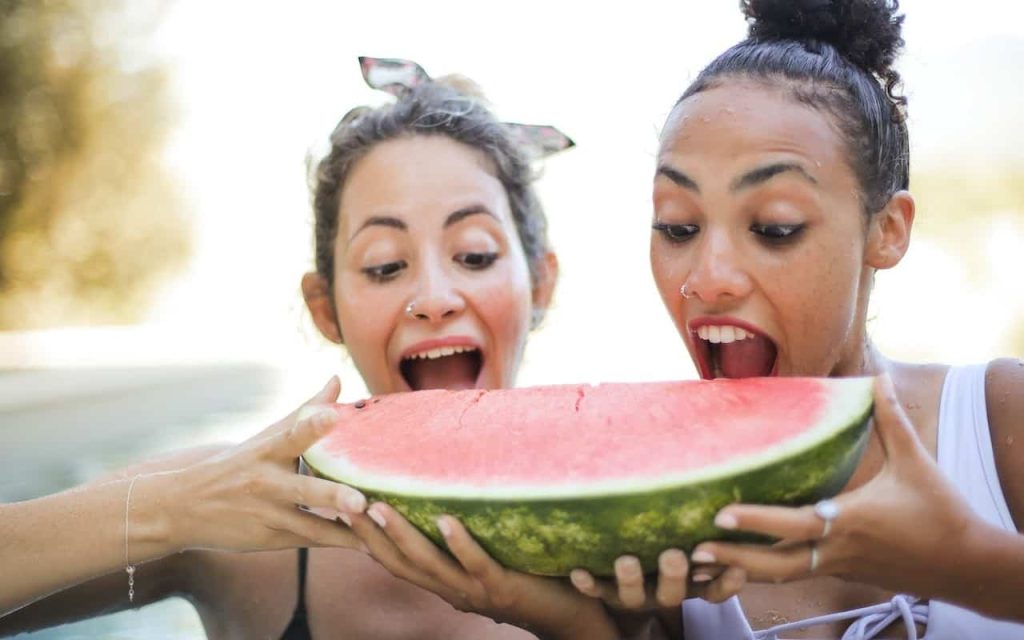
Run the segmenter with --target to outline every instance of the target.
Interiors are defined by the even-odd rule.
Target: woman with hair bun
[[[678,636],[679,609],[665,610],[688,595],[701,594],[682,603],[682,633],[689,639],[793,636],[809,629],[813,636],[867,638],[900,634],[938,638],[1021,638],[1024,626],[997,619],[1020,616],[1024,556],[1017,523],[1024,522],[1024,458],[1011,444],[1024,436],[1024,366],[1007,358],[971,367],[907,364],[888,359],[873,344],[866,331],[868,301],[876,271],[897,266],[907,249],[916,208],[909,188],[909,147],[904,98],[896,92],[900,77],[891,67],[902,44],[898,3],[881,0],[746,0],[741,6],[750,23],[750,36],[712,61],[679,99],[663,130],[655,179],[651,265],[662,297],[702,377],[799,376],[878,376],[874,435],[851,482],[839,498],[805,509],[732,505],[718,515],[721,529],[751,529],[787,540],[776,548],[708,543],[695,549],[689,562],[663,553],[673,566],[669,576],[662,565],[657,585],[646,585],[634,557],[619,558],[616,584],[602,583],[580,570],[572,578],[579,591],[602,599],[612,610],[633,610],[638,629],[651,632],[657,619]],[[353,529],[386,567],[441,595],[470,583],[501,600],[510,583],[453,519],[445,535],[458,561],[442,555],[386,504],[370,506],[379,528],[365,515],[352,515]],[[776,582],[808,578],[795,584],[747,585],[741,600],[733,597],[748,580]],[[959,563],[961,548],[972,560]]]
[[[801,509],[732,505],[715,520],[721,528],[755,531],[785,539],[775,547],[706,542],[690,555],[694,581],[726,580],[718,595],[738,591],[745,579],[793,584],[748,584],[740,597],[717,605],[690,599],[682,605],[686,638],[760,637],[829,637],[1024,638],[1024,625],[1004,620],[1024,617],[1024,554],[1020,533],[1024,510],[1024,362],[1007,358],[971,366],[902,363],[889,359],[874,346],[865,324],[875,272],[897,266],[908,248],[916,208],[909,189],[909,148],[904,99],[898,92],[899,76],[892,66],[903,43],[898,3],[881,0],[745,0],[740,6],[750,25],[748,37],[714,59],[685,91],[670,114],[662,134],[653,191],[652,272],[664,302],[702,377],[795,376],[879,376],[874,432],[854,477],[838,498]],[[622,593],[580,575],[583,592],[609,597]],[[958,304],[953,290],[947,304]]]

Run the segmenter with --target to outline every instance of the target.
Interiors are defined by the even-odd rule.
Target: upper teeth
[[[447,346],[428,350],[408,355],[404,359],[435,359],[461,353],[476,351],[476,347],[464,346]]]
[[[756,335],[739,327],[729,326],[720,326],[704,325],[697,328],[697,333],[700,338],[715,343],[731,343],[735,341],[742,340],[755,337]]]

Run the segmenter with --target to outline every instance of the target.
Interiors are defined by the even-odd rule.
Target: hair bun
[[[898,14],[899,0],[742,0],[741,8],[749,24],[749,38],[757,39],[813,40],[830,44],[843,56],[853,64],[879,76],[886,75],[904,43],[900,33],[904,17]]]

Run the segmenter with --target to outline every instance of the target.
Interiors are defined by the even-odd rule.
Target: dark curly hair
[[[460,77],[424,83],[412,89],[394,103],[375,108],[359,107],[347,113],[330,136],[331,149],[317,164],[310,177],[315,223],[315,264],[317,272],[333,287],[334,254],[333,247],[339,224],[340,197],[347,178],[355,164],[377,144],[389,140],[420,135],[445,136],[482,152],[490,161],[507,194],[511,212],[528,264],[532,283],[537,285],[545,254],[549,250],[546,216],[533,188],[535,177],[526,151],[512,139],[508,131],[485,106],[482,98],[473,94],[473,86]]]
[[[909,140],[905,116],[906,98],[895,93],[901,77],[891,67],[904,43],[900,33],[903,21],[898,0],[742,0],[741,8],[749,24],[748,38],[728,49],[703,69],[676,104],[731,77],[749,77],[787,83],[795,98],[805,104],[828,111],[835,119],[846,142],[848,162],[859,180],[863,207],[868,215],[881,209],[895,192],[909,187]]]

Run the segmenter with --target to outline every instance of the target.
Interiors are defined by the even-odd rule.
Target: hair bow
[[[359,60],[364,79],[370,87],[390,93],[400,99],[415,87],[433,81],[420,65],[412,61],[402,59],[380,58],[361,56]],[[502,122],[516,143],[536,150],[541,158],[575,146],[575,142],[555,127],[548,125],[533,125],[517,123]]]

